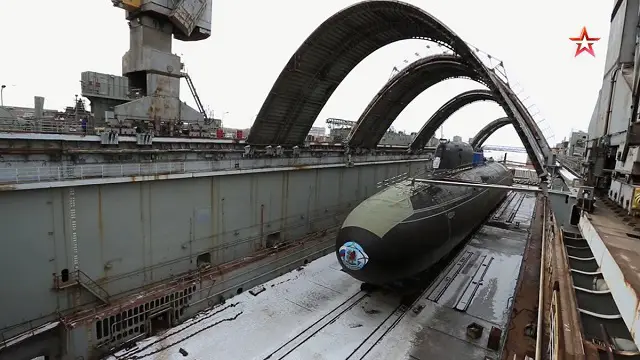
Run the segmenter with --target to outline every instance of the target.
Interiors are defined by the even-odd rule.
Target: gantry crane
[[[180,57],[172,53],[172,38],[183,41],[200,41],[208,38],[211,33],[212,0],[112,0],[113,5],[125,10],[130,30],[130,48],[122,58],[122,75],[127,77],[131,88],[141,89],[141,97],[114,107],[114,114],[119,119],[131,119],[150,120],[158,124],[162,122],[200,122],[207,119],[206,111],[202,106],[189,78],[187,82],[200,109],[196,110],[180,101],[180,79],[187,76],[182,72],[183,66]]]

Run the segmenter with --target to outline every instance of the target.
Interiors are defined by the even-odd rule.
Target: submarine
[[[479,226],[507,195],[508,190],[503,189],[440,185],[421,183],[406,180],[387,187],[365,200],[349,213],[337,234],[335,251],[342,268],[349,275],[367,284],[382,286],[400,284],[425,272],[446,256],[472,233]],[[437,147],[429,174],[421,178],[446,179],[461,182],[474,182],[512,186],[513,182],[513,173],[502,164],[485,158],[481,152],[477,152],[467,143],[442,139]]]

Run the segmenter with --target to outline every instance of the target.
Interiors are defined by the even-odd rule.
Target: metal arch
[[[303,43],[293,55],[275,82],[254,122],[247,143],[255,145],[269,145],[276,144],[288,146],[302,144],[318,115],[336,88],[353,68],[369,55],[384,46],[399,40],[415,38],[427,39],[447,45],[486,80],[490,89],[495,91],[508,116],[514,118],[516,130],[521,138],[539,175],[546,176],[544,154],[551,154],[546,141],[539,137],[540,131],[524,107],[501,79],[484,65],[462,39],[444,24],[426,12],[415,6],[398,1],[386,0],[371,0],[357,3],[333,15],[316,29]]]
[[[475,136],[471,141],[470,144],[474,149],[481,147],[484,143],[494,132],[507,125],[514,123],[512,119],[508,117],[503,117],[495,120],[491,122],[481,129]]]
[[[427,39],[446,45],[462,56],[474,60],[474,67],[483,66],[464,42],[447,27],[432,16],[415,6],[396,1],[363,1],[340,11],[329,18],[310,35],[293,55],[274,84],[258,115],[247,140],[251,144],[269,145],[273,144],[288,145],[298,145],[303,143],[309,130],[326,102],[339,84],[356,65],[376,50],[395,41],[414,38]]]
[[[442,106],[432,115],[422,127],[418,134],[409,147],[414,151],[423,149],[436,131],[450,116],[463,107],[474,102],[481,101],[495,101],[497,100],[493,92],[487,90],[477,89],[473,90],[467,91],[457,95]]]
[[[501,94],[500,98],[506,103],[503,107],[508,117],[514,119],[513,124],[527,152],[529,158],[533,164],[540,179],[545,182],[548,177],[548,173],[546,170],[547,163],[551,158],[551,149],[541,130],[527,109],[509,87],[498,76],[489,71],[489,75],[492,79],[492,84],[497,85],[496,90]]]
[[[360,117],[348,136],[348,147],[370,149],[375,148],[398,115],[420,94],[432,86],[449,78],[464,77],[483,83],[482,77],[459,57],[454,55],[436,55],[421,59],[409,65],[387,82],[371,101]]]
[[[532,130],[534,137],[539,145],[541,151],[543,156],[546,157],[551,154],[551,149],[546,138],[541,130],[529,112],[527,107],[521,102],[517,96],[510,87],[506,84],[498,77],[496,77],[499,81],[500,86],[504,89],[510,99],[514,99],[514,103],[518,111],[523,117],[528,126],[528,129]]]

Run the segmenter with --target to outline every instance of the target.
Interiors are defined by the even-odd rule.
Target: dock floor
[[[488,225],[482,227],[459,256],[431,287],[426,291],[418,302],[418,306],[425,306],[419,313],[409,312],[377,347],[371,354],[370,359],[410,359],[414,360],[441,359],[499,359],[499,352],[487,347],[491,328],[496,327],[504,336],[511,311],[511,304],[516,285],[535,205],[535,197],[530,195],[516,194],[523,199],[516,209],[513,203],[507,213],[516,212],[513,222],[519,222],[519,229],[503,229]],[[467,336],[467,328],[472,322],[483,327],[482,335],[477,340]],[[502,344],[499,336],[497,346]],[[485,270],[484,276],[479,275]]]
[[[491,327],[498,327],[504,337],[523,254],[535,205],[535,196],[513,192],[490,219],[490,225],[483,226],[449,266],[410,308],[402,308],[398,295],[378,291],[368,294],[360,291],[361,283],[343,272],[333,253],[263,285],[245,292],[210,310],[164,333],[141,341],[133,348],[121,351],[107,359],[183,359],[187,360],[230,359],[474,359],[497,359],[499,352],[486,347]],[[477,341],[466,336],[467,326],[473,322],[485,328]]]

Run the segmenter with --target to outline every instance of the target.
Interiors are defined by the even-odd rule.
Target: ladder
[[[68,191],[69,201],[69,219],[71,227],[71,237],[73,257],[73,268],[74,272],[79,270],[79,262],[77,230],[76,214],[75,201],[75,187],[70,187]],[[74,306],[80,305],[80,295],[81,297],[79,290],[74,292],[73,300]]]
[[[186,73],[182,73],[182,75],[186,80],[188,86],[195,101],[199,111],[203,116],[204,118],[205,124],[209,124],[211,121],[208,117],[205,110],[203,105],[197,93],[194,85],[193,82],[188,73],[184,72]]]

